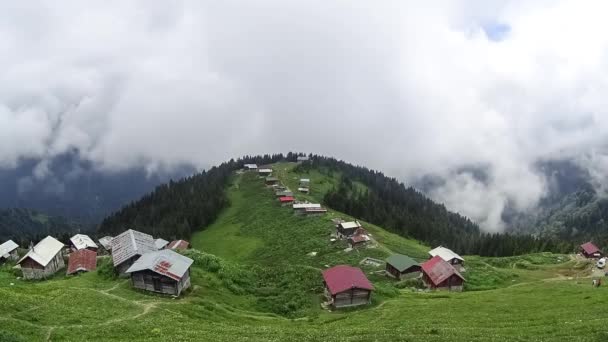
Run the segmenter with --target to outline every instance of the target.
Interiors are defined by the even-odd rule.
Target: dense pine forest
[[[71,234],[79,232],[86,233],[90,231],[94,231],[94,226],[84,224],[66,219],[66,218],[58,216],[51,216],[29,209],[2,209],[0,212],[0,241],[11,239],[23,246],[28,246],[30,242],[36,242],[48,235],[53,235],[66,241],[68,240]]]
[[[449,211],[442,205],[434,202],[421,193],[380,172],[357,166],[331,158],[312,155],[310,161],[298,166],[300,172],[309,168],[332,174],[340,179],[339,185],[326,193],[324,199],[325,204],[334,209],[387,228],[400,235],[417,239],[431,245],[446,245],[460,253],[487,256],[508,256],[541,251],[570,252],[574,248],[572,244],[552,238],[534,237],[530,235],[488,234],[482,233],[477,225],[465,217]],[[295,161],[299,155],[291,152],[286,155],[280,154],[257,156],[246,156],[237,160],[232,160],[187,178],[158,186],[153,192],[130,204],[105,219],[99,227],[98,235],[115,235],[127,228],[133,228],[168,239],[189,237],[196,231],[211,224],[229,203],[226,194],[226,188],[234,172],[242,168],[244,163],[269,164],[281,161]],[[363,190],[355,186],[355,181],[366,186]]]

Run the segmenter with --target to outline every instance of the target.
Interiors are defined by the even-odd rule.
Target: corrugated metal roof
[[[361,269],[345,265],[339,265],[323,271],[323,277],[330,293],[333,295],[355,288],[370,290],[374,289],[372,285],[367,278]]]
[[[296,203],[298,204],[293,204],[293,209],[298,209],[315,208],[321,208],[321,206],[320,204],[306,203]]]
[[[289,202],[293,202],[295,200],[294,197],[290,196],[283,196],[285,197],[281,197],[280,196],[279,201],[283,203]]]
[[[69,257],[67,274],[69,275],[81,271],[86,271],[84,272],[92,271],[96,269],[97,253],[93,251],[85,249],[81,249],[71,253]]]
[[[112,257],[114,266],[120,265],[125,261],[133,257],[133,256],[142,255],[146,253],[156,251],[153,236],[130,229],[113,238],[112,243]]]
[[[345,229],[349,229],[361,227],[361,224],[357,221],[352,221],[350,222],[344,222],[340,223],[341,227]]]
[[[97,244],[95,244],[93,240],[87,235],[81,234],[75,234],[70,240],[74,246],[77,250],[89,248],[98,248]]]
[[[0,245],[0,257],[8,258],[10,253],[19,247],[14,241],[10,240],[7,241]]]
[[[189,246],[189,242],[184,240],[174,240],[176,241],[172,241],[167,247],[167,249],[176,250],[184,250],[188,248]]]
[[[360,235],[354,235],[348,239],[354,243],[367,242],[371,240],[368,235],[362,234],[358,234]]]
[[[164,275],[178,281],[184,276],[192,264],[194,260],[168,249],[147,253],[141,256],[125,273],[130,273],[145,270],[149,270],[159,274]]]
[[[24,257],[19,260],[19,264],[27,258],[31,258],[33,260],[37,263],[44,267],[59,253],[64,246],[65,245],[51,236],[47,236],[31,249]]]
[[[439,256],[445,261],[449,261],[453,259],[457,259],[463,261],[465,260],[460,256],[451,250],[447,248],[440,246],[428,252],[432,257]]]
[[[105,236],[99,239],[99,243],[107,250],[111,250],[112,248],[112,243],[113,237],[109,236]]]
[[[261,173],[272,173],[273,170],[271,169],[259,169],[258,172]]]
[[[580,246],[587,254],[590,254],[601,253],[600,249],[591,242],[588,242]]]
[[[444,260],[438,255],[427,261],[421,265],[422,270],[428,277],[435,286],[439,285],[444,281],[453,275],[457,275],[459,277],[464,280],[464,278],[454,267]]]
[[[310,158],[307,156],[298,156],[297,159],[297,161],[308,161]]]
[[[400,254],[395,254],[390,256],[390,257],[386,259],[386,263],[392,266],[400,272],[402,272],[408,269],[413,266],[419,266],[419,263],[414,260],[408,256]]]
[[[165,240],[161,238],[159,238],[154,241],[154,242],[156,249],[160,250],[169,244],[169,241]]]
[[[246,164],[245,163],[244,168],[252,169],[256,169],[258,168],[257,164]]]
[[[306,178],[302,178],[301,180],[300,178],[300,182],[302,182],[306,183],[310,182],[310,179]]]

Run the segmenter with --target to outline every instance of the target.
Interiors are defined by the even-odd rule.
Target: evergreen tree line
[[[19,208],[0,209],[0,244],[10,239],[25,248],[29,246],[30,242],[36,243],[48,235],[51,235],[66,243],[73,234],[78,233],[88,233],[95,230],[93,226],[87,225],[58,216],[48,216],[32,210]]]
[[[174,239],[187,239],[191,237],[192,233],[214,222],[219,214],[229,203],[225,190],[234,172],[242,168],[244,164],[269,164],[287,159],[294,160],[298,156],[291,153],[286,156],[279,154],[256,156],[246,156],[237,160],[233,159],[218,166],[183,179],[167,183],[156,187],[154,191],[131,203],[104,219],[98,228],[97,236],[109,235],[114,236],[128,229],[134,229],[169,240]]]
[[[311,168],[342,176],[338,186],[327,193],[324,198],[324,204],[334,209],[383,227],[403,236],[413,238],[434,246],[442,245],[450,248],[459,253],[486,256],[510,256],[535,252],[549,251],[563,253],[570,252],[575,248],[571,243],[555,238],[536,237],[531,235],[491,234],[481,232],[478,226],[466,217],[449,211],[441,204],[437,204],[413,188],[407,187],[395,179],[386,176],[382,173],[362,167],[352,165],[332,158],[313,156],[310,162],[300,165],[298,170],[304,172]],[[357,181],[365,186],[356,186]]]

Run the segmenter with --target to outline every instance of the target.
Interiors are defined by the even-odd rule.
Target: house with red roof
[[[97,252],[87,249],[81,249],[75,251],[71,253],[69,257],[67,275],[77,274],[77,273],[93,271],[96,270],[97,256]]]
[[[369,304],[371,300],[371,295],[374,288],[360,268],[353,267],[345,265],[339,265],[323,271],[323,275],[325,287],[325,296],[333,308],[342,308]]]
[[[292,205],[294,203],[295,199],[293,196],[281,196],[283,197],[279,197],[279,202],[280,202],[282,206]]]
[[[173,241],[167,245],[166,249],[173,250],[184,250],[188,249],[189,246],[189,242],[185,240],[175,240]]]
[[[432,258],[421,265],[422,279],[427,288],[437,290],[462,291],[465,280],[463,276],[450,264],[444,260],[438,255]]]
[[[588,243],[585,243],[580,246],[581,254],[587,258],[598,258],[602,257],[603,254],[601,250],[595,245],[591,242],[586,242]]]

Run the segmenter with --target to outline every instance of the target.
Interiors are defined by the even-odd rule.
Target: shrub
[[[112,280],[117,278],[118,274],[115,269],[111,258],[107,257],[109,258],[103,258],[101,259],[97,268],[97,274],[103,278]]]

